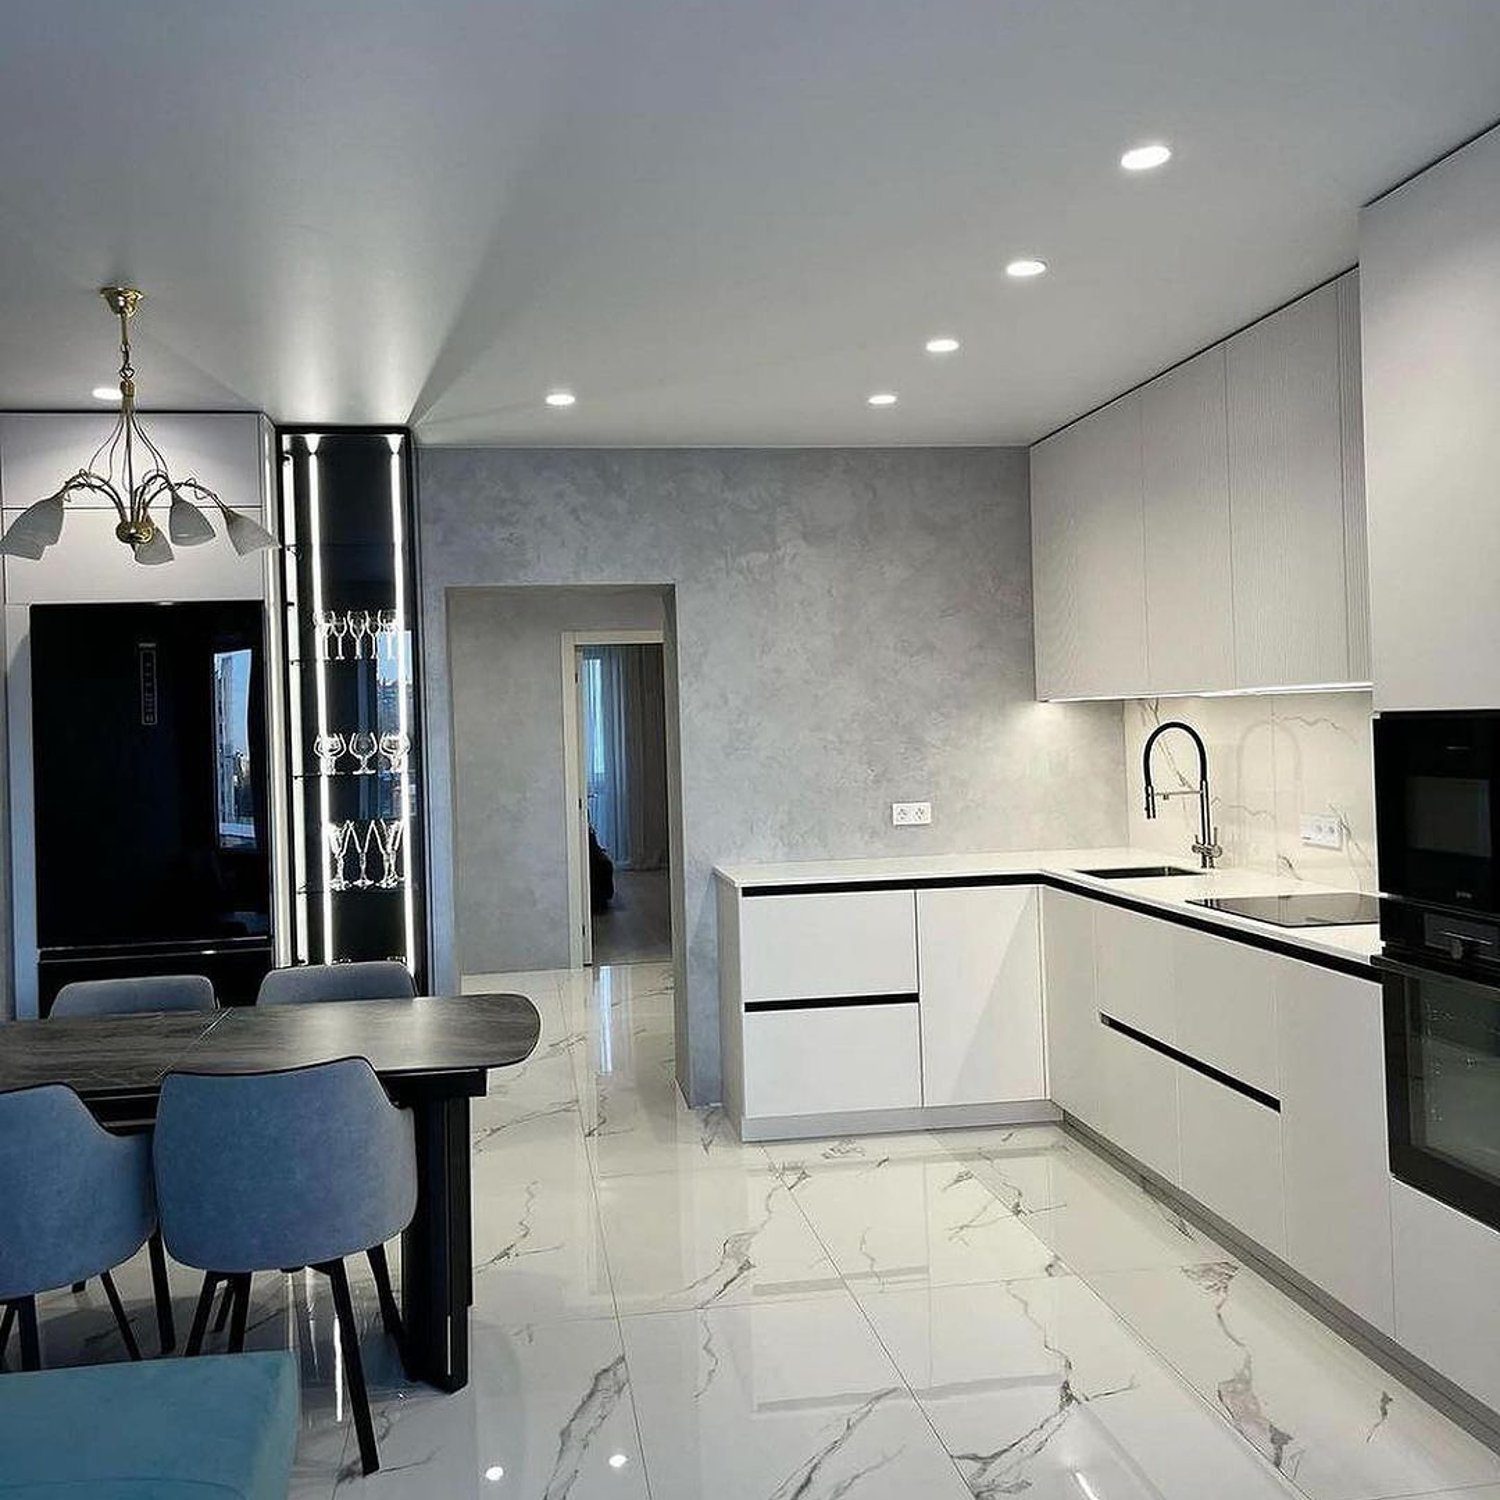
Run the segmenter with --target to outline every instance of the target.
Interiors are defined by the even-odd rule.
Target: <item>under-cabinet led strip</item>
[[[324,620],[323,570],[319,463],[317,455],[321,435],[309,434],[305,438],[308,454],[309,515],[314,621]],[[333,894],[326,866],[332,828],[330,776],[323,758],[319,757],[320,861],[323,922],[323,962],[335,962]],[[314,651],[318,734],[325,743],[329,732],[327,681],[325,652]]]
[[[411,679],[407,628],[404,545],[404,519],[402,505],[402,433],[387,434],[390,451],[390,487],[394,566],[395,643],[397,660],[398,724],[403,744],[410,746],[408,694]],[[410,750],[399,780],[399,808],[402,846],[406,863],[406,878],[403,885],[406,963],[415,968],[416,956],[414,898],[412,885],[413,867],[411,840],[412,805],[411,756]]]
[[[295,905],[295,951],[298,962],[309,961],[306,837],[306,817],[303,802],[303,724],[300,638],[302,618],[297,577],[297,534],[295,514],[295,468],[290,439],[283,440],[283,493],[289,498],[283,509],[284,568],[286,617],[283,638],[288,656],[288,710],[292,801],[293,898]]]

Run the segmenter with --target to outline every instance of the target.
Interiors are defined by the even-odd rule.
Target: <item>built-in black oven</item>
[[[1376,805],[1381,893],[1403,902],[1480,913],[1500,912],[1500,885],[1495,864],[1500,843],[1500,712],[1382,713],[1374,723]]]
[[[1388,955],[1381,959],[1386,1027],[1387,1096],[1391,1171],[1398,1179],[1493,1227],[1500,1228],[1500,976],[1488,983],[1471,969],[1411,964]]]

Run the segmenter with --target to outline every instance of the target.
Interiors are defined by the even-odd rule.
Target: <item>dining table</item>
[[[0,1025],[0,1091],[51,1083],[70,1085],[104,1127],[123,1133],[151,1128],[163,1079],[171,1072],[240,1074],[279,1071],[355,1056],[367,1058],[393,1101],[413,1112],[418,1186],[416,1211],[401,1240],[402,1354],[408,1376],[447,1391],[461,1390],[469,1376],[469,1308],[472,1302],[472,1221],[470,1199],[470,1100],[486,1093],[488,1070],[516,1066],[532,1054],[540,1032],[539,1012],[524,994],[497,993],[226,1008],[201,1011],[14,1021]]]

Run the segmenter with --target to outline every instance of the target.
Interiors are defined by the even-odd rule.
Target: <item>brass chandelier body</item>
[[[146,431],[137,414],[135,376],[130,343],[130,323],[144,294],[135,287],[105,286],[100,293],[119,323],[121,364],[119,370],[120,409],[113,429],[84,468],[70,476],[54,493],[23,511],[0,541],[0,553],[36,560],[60,537],[67,501],[90,493],[107,497],[118,515],[115,536],[132,549],[135,561],[148,566],[172,561],[173,545],[192,546],[211,540],[216,534],[204,508],[217,507],[234,550],[241,556],[276,545],[273,536],[249,516],[227,505],[218,494],[194,477],[173,478],[165,457]],[[164,504],[168,507],[165,533],[152,510]]]

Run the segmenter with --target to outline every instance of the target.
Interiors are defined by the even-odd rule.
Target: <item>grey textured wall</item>
[[[588,583],[674,585],[684,842],[685,983],[678,984],[679,1077],[692,1103],[714,1102],[720,1093],[712,865],[728,861],[1110,844],[1124,837],[1122,725],[1118,704],[1038,705],[1034,700],[1026,453],[1020,449],[627,450],[423,449],[421,456],[421,529],[434,863],[432,885],[439,983],[455,979],[452,798],[449,786],[451,707],[443,621],[446,589],[461,586]],[[892,829],[888,803],[917,797],[935,802],[931,828]]]
[[[456,960],[460,972],[471,975],[569,966],[567,850],[569,823],[564,787],[562,634],[572,630],[663,629],[665,608],[659,590],[538,587],[457,589],[448,592],[447,628],[453,735],[452,755],[455,826],[453,849]]]

